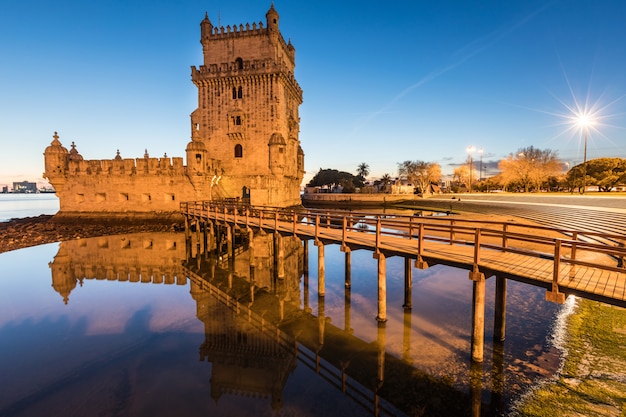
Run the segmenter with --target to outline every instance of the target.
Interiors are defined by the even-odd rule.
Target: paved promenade
[[[426,207],[440,208],[453,211],[460,210],[474,212],[516,216],[557,228],[580,229],[601,233],[626,234],[626,196],[619,196],[613,197],[607,196],[532,194],[476,194],[457,194],[453,196],[437,196],[420,200],[416,200],[416,204]]]

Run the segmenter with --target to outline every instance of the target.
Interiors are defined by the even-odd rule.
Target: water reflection
[[[537,375],[527,370],[550,373],[544,359],[549,356],[544,344],[553,305],[540,303],[543,294],[518,284],[509,286],[509,296],[514,301],[507,324],[507,342],[487,343],[484,365],[469,364],[471,285],[465,272],[439,267],[416,271],[409,265],[412,287],[406,289],[407,264],[400,258],[388,259],[388,322],[376,323],[376,263],[368,251],[340,252],[338,247],[326,246],[326,296],[319,295],[316,261],[310,259],[315,246],[290,236],[223,230],[214,235],[198,235],[187,241],[183,233],[134,234],[62,242],[49,266],[59,312],[28,318],[38,301],[23,309],[24,321],[0,321],[0,340],[13,340],[12,350],[18,358],[23,345],[16,334],[33,334],[27,337],[41,345],[47,327],[59,335],[40,356],[45,363],[55,358],[65,365],[39,369],[1,359],[0,375],[26,375],[21,382],[0,377],[3,386],[12,381],[14,388],[0,404],[0,415],[34,415],[43,410],[65,410],[70,406],[83,410],[83,415],[143,414],[167,415],[174,403],[183,414],[240,415],[270,415],[277,412],[293,415],[498,415],[525,384]],[[90,399],[79,408],[76,393],[84,393]],[[31,392],[32,384],[45,387]],[[488,283],[488,294],[493,294],[493,285]]]

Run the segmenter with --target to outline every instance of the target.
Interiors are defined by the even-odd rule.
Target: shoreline
[[[0,222],[0,253],[2,253],[34,246],[74,239],[129,233],[150,232],[168,232],[184,230],[183,222],[176,218],[142,219],[131,218],[123,219],[71,218],[58,217],[54,215],[41,215],[37,216],[12,219],[6,222]]]
[[[577,298],[573,312],[566,318],[561,340],[551,342],[563,352],[563,359],[558,371],[553,377],[537,382],[537,386],[526,393],[513,404],[512,415],[518,417],[558,417],[575,416],[598,417],[612,416],[617,417],[626,415],[626,313],[626,309],[589,300]]]

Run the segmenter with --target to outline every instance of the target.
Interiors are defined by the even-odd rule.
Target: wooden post
[[[412,263],[410,258],[406,257],[404,260],[404,302],[403,307],[407,310],[411,310],[412,306]]]
[[[325,339],[325,324],[326,320],[325,313],[325,298],[322,296],[318,296],[318,342],[320,346],[324,345]]]
[[[382,252],[378,252],[374,254],[374,258],[378,259],[378,316],[375,318],[380,322],[387,322],[386,311],[386,257]]]
[[[484,275],[479,269],[480,256],[481,234],[481,229],[477,228],[475,231],[474,248],[474,257],[473,268],[469,274],[469,278],[474,281],[480,281],[485,279]]]
[[[345,287],[350,289],[351,285],[351,252],[352,251],[349,250],[345,251]]]
[[[472,360],[476,362],[482,362],[484,357],[484,336],[485,302],[485,280],[484,275],[480,279],[474,280],[473,285],[472,337],[471,344],[472,356]]]
[[[451,246],[454,242],[455,237],[454,228],[454,220],[450,220],[450,244]]]
[[[482,377],[483,372],[481,363],[474,362],[470,364],[470,387],[471,409],[471,417],[481,417],[482,395]]]
[[[324,244],[320,241],[316,241],[315,244],[318,248],[318,295],[323,297],[325,294],[325,277],[324,254]]]
[[[348,334],[352,334],[353,330],[350,325],[351,317],[350,313],[351,305],[351,288],[348,286],[346,286],[344,292],[345,290],[344,297],[344,329]]]
[[[405,308],[403,315],[403,345],[402,360],[409,364],[412,364],[411,351],[411,327],[412,313],[410,309]]]
[[[552,290],[546,292],[546,300],[559,304],[563,304],[565,301],[565,294],[560,292],[559,291],[558,281],[560,272],[561,244],[562,243],[561,239],[556,239],[555,242],[554,254],[553,267],[553,271]]]
[[[502,342],[505,340],[506,324],[506,286],[507,282],[505,277],[496,276],[496,283],[495,305],[494,322],[494,341]]]
[[[386,322],[378,322],[377,342],[377,346],[378,350],[377,355],[377,378],[378,386],[381,386],[385,378],[385,374],[384,370],[385,366],[385,359],[386,337]]]
[[[418,253],[417,258],[415,263],[415,267],[419,269],[425,269],[429,267],[426,261],[424,261],[423,256],[424,234],[424,224],[420,222],[418,230],[419,235],[418,236]]]

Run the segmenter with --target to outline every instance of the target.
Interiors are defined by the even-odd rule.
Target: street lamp
[[[479,178],[479,182],[483,181],[482,180],[482,175],[483,165],[482,161],[483,155],[484,150],[481,147],[478,151],[478,152],[480,155],[480,163]]]
[[[470,194],[472,190],[472,167],[473,169],[472,153],[477,149],[473,146],[468,146],[466,149],[469,155],[469,182],[468,186],[469,190]]]

